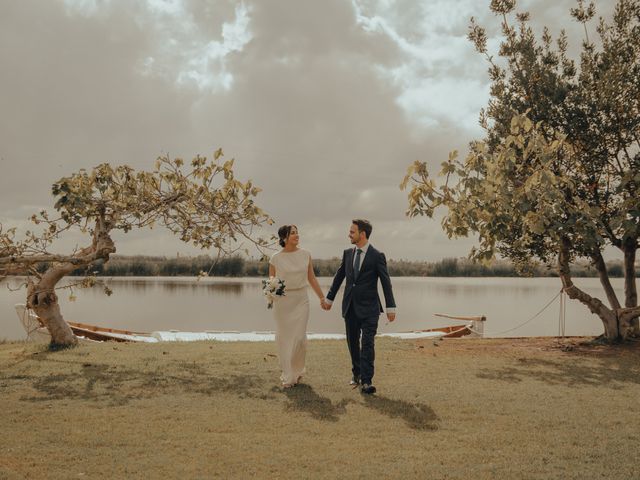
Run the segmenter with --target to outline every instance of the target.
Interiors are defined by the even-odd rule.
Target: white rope
[[[566,310],[566,300],[564,290],[561,290],[560,302],[559,317],[559,325],[558,336],[564,338],[565,336],[565,332]]]
[[[524,322],[510,329],[500,332],[480,332],[470,327],[470,330],[477,334],[484,336],[495,336],[510,332],[515,330],[525,325],[530,322],[536,318],[554,302],[563,292],[562,288],[544,307],[533,316]]]
[[[43,326],[37,317],[31,315],[31,310],[25,307],[20,314],[20,319],[23,326],[27,334],[27,339],[30,340],[36,331]]]

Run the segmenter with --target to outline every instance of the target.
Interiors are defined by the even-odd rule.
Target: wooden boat
[[[154,342],[150,334],[146,332],[138,332],[102,327],[88,324],[71,322],[67,322],[76,336],[85,338],[96,341],[105,341],[128,342],[132,341],[145,342]]]
[[[81,340],[92,341],[105,341],[128,342],[132,341],[145,342],[157,342],[149,333],[124,330],[101,327],[82,323],[71,322],[67,322],[75,335]],[[25,305],[18,304],[14,306],[27,335],[27,339],[35,341],[50,341],[50,337],[49,333],[41,319],[31,310],[27,309]]]
[[[252,332],[222,331],[184,332],[176,330],[147,332],[141,332],[103,327],[85,323],[67,322],[76,336],[82,341],[146,342],[151,343],[167,341],[194,341],[207,340],[230,341],[272,341],[276,338],[274,332]],[[454,317],[441,314],[435,315],[462,320],[471,320],[471,323],[436,328],[396,333],[383,333],[378,336],[405,339],[433,338],[431,339],[454,338],[481,333],[485,317]],[[28,309],[22,303],[15,306],[21,322],[27,333],[27,339],[37,341],[50,341],[50,336],[41,319],[32,311]],[[344,339],[344,334],[334,334],[308,333],[307,338],[311,340],[318,339]]]
[[[465,325],[456,325],[436,328],[421,330],[419,331],[424,332],[444,332],[443,338],[457,338],[473,334],[472,333],[472,324],[467,324]]]
[[[458,316],[436,313],[435,316],[451,319],[468,321],[469,323],[461,325],[456,325],[423,330],[420,331],[425,332],[442,332],[446,334],[442,338],[457,338],[470,335],[478,336],[482,336],[484,328],[484,323],[487,317],[483,315],[479,316]]]

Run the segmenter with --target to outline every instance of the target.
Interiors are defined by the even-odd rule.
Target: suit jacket
[[[378,278],[381,282],[387,308],[396,308],[390,279],[387,268],[385,255],[369,245],[357,278],[354,281],[354,259],[356,248],[346,249],[343,253],[341,265],[335,275],[326,299],[333,301],[342,283],[346,279],[345,289],[342,304],[342,316],[345,317],[350,307],[353,307],[353,313],[358,317],[363,318],[379,316],[383,311],[377,288]]]

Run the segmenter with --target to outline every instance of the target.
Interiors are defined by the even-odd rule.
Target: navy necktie
[[[354,280],[358,278],[360,267],[360,258],[362,251],[361,249],[357,249],[356,254],[354,266]]]

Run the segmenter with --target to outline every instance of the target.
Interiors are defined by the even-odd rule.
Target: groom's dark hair
[[[369,239],[372,232],[372,227],[371,223],[367,220],[363,219],[355,219],[351,221],[353,222],[352,223],[357,226],[359,231],[364,231],[365,233],[366,238]]]

